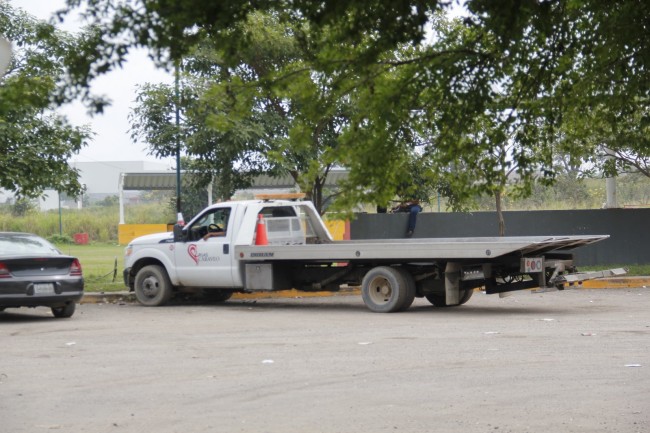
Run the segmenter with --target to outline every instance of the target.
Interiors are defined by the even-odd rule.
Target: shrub
[[[55,234],[56,235],[52,235],[47,238],[48,241],[54,244],[67,244],[65,245],[73,244],[74,242],[73,238],[67,235],[63,235]]]

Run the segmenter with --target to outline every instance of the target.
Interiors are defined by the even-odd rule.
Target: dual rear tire
[[[403,311],[409,308],[413,302],[415,297],[416,289],[415,281],[408,271],[400,267],[380,266],[372,269],[364,276],[362,283],[362,297],[365,304],[372,312],[385,313]]]
[[[474,292],[474,289],[465,289],[460,291],[460,298],[458,304],[446,305],[445,293],[439,294],[431,294],[425,295],[426,299],[433,305],[436,307],[450,307],[462,305],[466,303],[470,299]]]
[[[364,276],[362,283],[362,297],[365,304],[372,312],[387,313],[403,311],[409,308],[413,302],[416,294],[416,284],[413,277],[406,269],[401,267],[380,266],[372,269]],[[437,307],[449,307],[463,305],[473,296],[474,289],[465,289],[460,292],[459,304],[446,305],[445,294],[429,294],[425,296],[430,303]]]

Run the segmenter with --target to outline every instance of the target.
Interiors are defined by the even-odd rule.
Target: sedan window
[[[12,234],[0,234],[0,255],[27,255],[36,254],[34,255],[45,254],[49,255],[56,254],[61,254],[58,249],[48,242],[41,238],[27,234]]]

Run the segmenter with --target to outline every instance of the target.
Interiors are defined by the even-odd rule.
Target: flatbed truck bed
[[[243,245],[235,247],[235,253],[243,261],[308,260],[323,261],[327,262],[345,260],[379,260],[383,261],[426,260],[448,260],[495,259],[510,254],[528,255],[533,254],[543,254],[550,251],[571,249],[607,239],[608,235],[588,235],[584,236],[538,236],[504,237],[445,238],[396,239],[333,241],[328,243],[295,245]]]

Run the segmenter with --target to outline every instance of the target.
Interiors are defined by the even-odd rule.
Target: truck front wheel
[[[169,278],[164,268],[157,265],[150,265],[144,267],[138,271],[135,278],[135,282],[134,286],[136,298],[143,306],[158,306],[166,304],[171,298],[172,294],[172,286]]]
[[[408,281],[406,273],[397,268],[385,266],[380,266],[372,269],[364,276],[362,283],[362,297],[365,304],[371,311],[385,313],[400,311],[407,309],[412,303],[415,296],[415,284]]]

